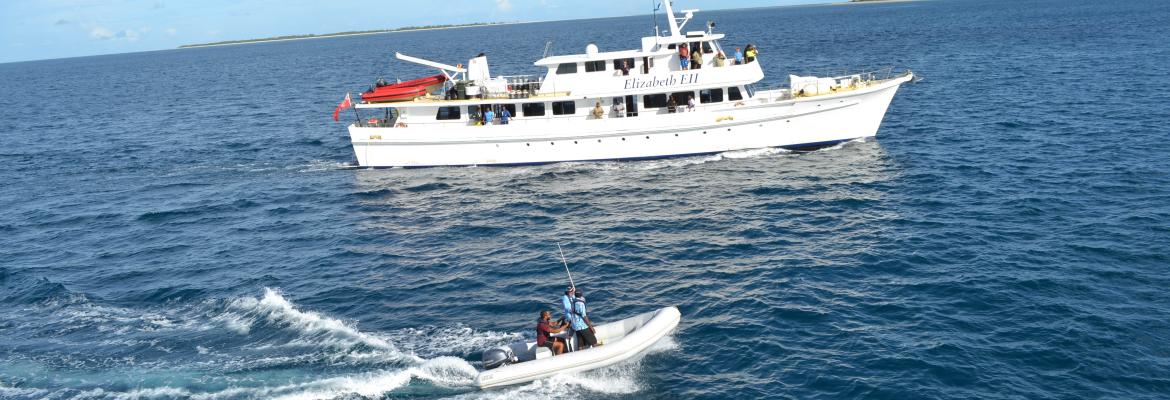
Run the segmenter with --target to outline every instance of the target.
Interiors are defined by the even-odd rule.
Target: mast
[[[673,12],[672,4],[670,0],[663,0],[666,7],[667,19],[670,25],[671,33],[673,37],[682,36],[682,30],[688,21],[689,22],[693,17],[695,12],[700,11],[697,9],[692,9],[682,10],[679,12],[683,13],[683,17],[676,18]]]
[[[675,18],[673,11],[672,4],[671,0],[662,0],[666,8],[667,21],[668,21],[672,36],[680,36],[680,28]]]

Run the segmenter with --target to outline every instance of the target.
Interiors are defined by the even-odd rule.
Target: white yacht
[[[398,59],[438,69],[439,75],[377,87],[363,94],[356,107],[357,122],[348,127],[358,165],[373,167],[403,167],[531,164],[576,161],[644,159],[706,154],[753,148],[815,148],[875,135],[898,86],[914,78],[913,73],[868,73],[831,77],[803,77],[790,75],[788,87],[765,90],[754,86],[765,77],[760,65],[762,57],[736,62],[735,49],[720,45],[724,35],[713,32],[714,24],[701,31],[683,31],[697,10],[684,10],[677,18],[669,1],[663,1],[670,32],[642,38],[640,50],[604,52],[589,43],[584,54],[549,56],[533,63],[547,72],[542,76],[491,76],[486,55],[471,58],[466,65],[451,65],[398,54]],[[687,65],[682,62],[683,53],[691,53]]]

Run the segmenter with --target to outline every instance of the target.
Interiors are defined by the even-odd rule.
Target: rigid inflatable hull
[[[678,308],[671,306],[619,321],[596,326],[598,339],[605,345],[592,348],[505,366],[482,372],[477,377],[475,382],[478,387],[485,389],[528,382],[562,373],[580,372],[604,367],[629,359],[644,351],[674,330],[682,317]]]
[[[380,102],[406,99],[424,95],[426,92],[427,88],[443,83],[446,79],[442,74],[429,77],[421,78],[389,85],[375,88],[371,91],[366,92],[361,95],[362,101],[373,102]]]
[[[379,91],[372,93],[367,92],[362,94],[362,100],[368,102],[383,102],[407,100],[413,99],[425,95],[428,90],[427,86],[420,87],[400,88],[391,90]]]

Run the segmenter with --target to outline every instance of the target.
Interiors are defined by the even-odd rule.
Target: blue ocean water
[[[788,73],[821,74],[866,67],[906,66],[926,78],[897,95],[877,138],[804,153],[768,149],[645,162],[576,163],[514,168],[356,169],[344,126],[329,119],[346,90],[361,91],[378,76],[410,78],[429,72],[389,60],[394,51],[455,63],[485,50],[496,74],[530,74],[548,39],[557,55],[581,51],[590,39],[604,50],[631,48],[651,29],[649,16],[376,35],[0,64],[0,394],[0,398],[659,398],[1109,398],[1170,398],[1170,186],[1170,45],[1170,3],[1162,1],[972,0],[774,8],[699,13],[698,20],[715,20],[731,44],[757,43],[770,84],[782,84]],[[560,241],[599,322],[674,304],[684,315],[678,331],[642,358],[612,368],[480,392],[470,387],[480,349],[530,336],[537,310],[553,307],[564,280],[554,244]]]

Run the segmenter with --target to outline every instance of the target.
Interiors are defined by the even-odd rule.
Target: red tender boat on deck
[[[362,93],[361,97],[363,101],[370,102],[385,102],[409,100],[426,95],[427,91],[432,87],[443,83],[447,79],[445,75],[439,75],[431,76],[374,88],[373,90]]]

